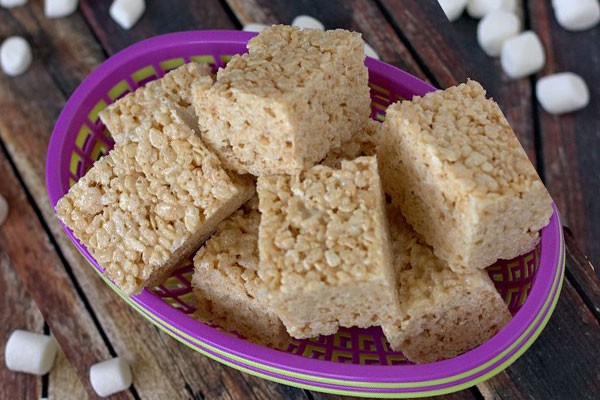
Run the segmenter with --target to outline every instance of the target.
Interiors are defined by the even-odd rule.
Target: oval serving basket
[[[516,259],[496,263],[488,271],[514,316],[508,325],[484,344],[464,354],[451,359],[422,365],[412,365],[399,353],[391,351],[380,329],[341,329],[336,335],[308,340],[291,340],[286,352],[260,346],[195,320],[190,316],[195,310],[190,283],[192,268],[191,264],[178,270],[162,285],[130,297],[123,295],[103,274],[103,269],[65,227],[74,244],[113,290],[146,318],[173,337],[197,351],[234,368],[274,381],[304,388],[333,393],[373,397],[419,397],[448,393],[466,388],[491,377],[509,366],[532,344],[546,324],[554,308],[560,292],[564,271],[564,242],[558,214],[555,207],[549,225],[542,230],[540,245],[535,250]],[[212,64],[213,71],[226,64],[232,55],[246,51],[245,44],[255,34],[238,31],[193,31],[163,35],[140,42],[114,55],[91,73],[69,99],[59,117],[49,144],[47,160],[47,187],[50,200],[53,206],[91,166],[93,162],[108,152],[112,146],[112,139],[98,118],[98,113],[110,103],[170,70],[190,61]],[[372,102],[372,119],[384,120],[386,107],[399,99],[422,95],[435,89],[422,81],[390,65],[369,58],[365,61],[369,71]]]

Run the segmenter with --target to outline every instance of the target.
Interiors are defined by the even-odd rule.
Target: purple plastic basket
[[[197,321],[189,316],[195,309],[190,284],[192,269],[191,264],[179,269],[162,285],[135,296],[125,296],[103,274],[102,268],[66,227],[65,230],[75,245],[112,289],[129,304],[153,323],[184,344],[218,361],[251,374],[282,383],[314,390],[343,394],[373,397],[420,397],[447,393],[463,389],[494,376],[512,363],[532,344],[546,324],[556,304],[564,276],[564,240],[558,214],[555,207],[549,225],[542,230],[540,245],[534,251],[510,261],[501,261],[487,269],[514,316],[507,326],[484,344],[452,359],[421,365],[409,364],[401,353],[391,351],[379,328],[359,329],[342,329],[335,335],[307,340],[292,340],[286,352],[260,346]],[[47,187],[50,201],[53,206],[90,167],[93,162],[109,151],[113,143],[108,132],[98,118],[99,111],[127,93],[189,61],[210,63],[214,71],[225,64],[233,54],[246,52],[245,44],[255,34],[236,31],[195,31],[165,35],[142,41],[114,55],[90,74],[69,99],[58,119],[49,144],[47,160]],[[435,90],[432,86],[390,65],[368,58],[366,64],[369,70],[372,104],[372,118],[383,121],[387,106],[401,98],[408,98]]]

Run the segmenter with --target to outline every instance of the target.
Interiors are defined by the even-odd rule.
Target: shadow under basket
[[[564,235],[555,206],[549,225],[542,230],[540,243],[534,251],[509,261],[501,260],[487,270],[514,317],[499,333],[480,346],[452,359],[418,365],[407,362],[403,355],[390,349],[380,328],[343,328],[335,335],[306,340],[291,340],[285,352],[251,343],[237,336],[199,322],[191,317],[196,309],[190,284],[193,268],[190,263],[178,269],[161,285],[134,296],[126,296],[104,275],[102,268],[65,226],[65,231],[76,246],[111,288],[131,306],[154,324],[189,347],[224,364],[263,378],[290,385],[324,392],[369,397],[420,397],[454,392],[474,385],[495,375],[513,363],[537,338],[549,319],[558,299],[564,273]],[[49,144],[46,167],[48,195],[53,206],[92,165],[98,159],[110,151],[114,142],[98,117],[99,112],[112,102],[150,81],[161,77],[170,70],[191,61],[211,64],[214,72],[228,62],[232,55],[245,52],[247,41],[256,34],[237,31],[190,31],[159,36],[138,43],[114,55],[91,73],[69,99],[58,119]],[[368,57],[365,63],[369,70],[373,120],[384,121],[386,106],[400,99],[408,99],[435,90],[432,86],[399,69]]]

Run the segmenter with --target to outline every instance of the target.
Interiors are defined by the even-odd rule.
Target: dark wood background
[[[515,364],[497,376],[473,388],[441,398],[452,399],[596,399],[600,397],[600,276],[584,254],[600,261],[600,208],[595,203],[600,187],[600,125],[600,95],[597,84],[600,80],[600,27],[580,33],[567,33],[556,24],[549,1],[525,1],[525,26],[538,32],[545,46],[547,63],[540,75],[568,70],[582,75],[590,87],[592,103],[582,111],[558,117],[546,114],[535,101],[534,77],[510,81],[502,72],[497,59],[488,58],[475,42],[476,21],[464,16],[453,25],[448,22],[435,1],[383,0],[261,0],[147,1],[147,10],[140,22],[128,32],[121,29],[108,17],[109,1],[81,0],[78,12],[66,18],[52,20],[44,18],[42,1],[30,0],[27,6],[0,10],[0,41],[11,35],[22,35],[32,44],[35,60],[27,73],[14,79],[0,73],[0,192],[11,205],[10,217],[0,231],[0,353],[11,331],[17,328],[49,332],[49,327],[63,348],[51,373],[41,378],[11,372],[0,366],[0,399],[25,398],[37,399],[41,396],[64,399],[95,398],[88,381],[89,365],[115,355],[125,356],[131,363],[135,381],[131,389],[112,398],[149,399],[336,399],[340,398],[272,383],[223,366],[191,350],[157,330],[110,291],[65,236],[55,218],[45,191],[44,168],[47,144],[56,119],[68,96],[100,62],[131,43],[160,33],[197,29],[239,29],[244,23],[290,23],[297,14],[308,14],[319,18],[327,28],[345,28],[363,32],[365,38],[379,53],[382,59],[443,88],[465,81],[468,76],[480,80],[501,106],[561,211],[568,244],[567,278],[556,311],[538,341]]]

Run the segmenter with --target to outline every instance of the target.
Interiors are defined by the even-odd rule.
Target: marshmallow
[[[25,72],[32,62],[32,51],[28,42],[22,37],[13,36],[6,39],[0,46],[0,66],[4,73],[10,76],[17,76]]]
[[[5,198],[1,195],[0,196],[0,226],[6,221],[9,211],[9,207],[7,202]]]
[[[132,384],[132,377],[130,367],[126,360],[118,357],[92,365],[90,369],[90,379],[92,387],[99,396],[108,396],[127,389]]]
[[[463,13],[466,6],[468,0],[438,0],[438,2],[448,19],[452,22],[458,19]]]
[[[366,56],[379,60],[380,58],[378,54],[369,44],[365,42],[364,45],[364,52]]]
[[[477,29],[477,39],[479,44],[487,55],[494,57],[500,55],[504,41],[516,35],[520,32],[521,26],[520,20],[514,13],[501,10],[496,10],[486,15],[479,23]]]
[[[298,15],[292,22],[292,26],[299,27],[303,29],[307,28],[308,29],[314,29],[325,30],[324,25],[318,20],[310,16],[306,15]]]
[[[499,10],[503,10],[513,12],[517,12],[518,5],[516,0],[468,0],[467,7],[466,5],[467,13],[473,18],[479,19],[483,17],[489,13],[493,11]]]
[[[520,9],[522,8],[521,0],[502,0],[501,4],[499,9],[510,12],[514,13],[517,15],[521,14],[520,13]]]
[[[44,13],[46,17],[51,18],[58,18],[65,17],[73,13],[77,8],[78,4],[78,0],[45,0],[44,5]]]
[[[588,105],[590,98],[589,90],[584,80],[579,76],[571,72],[564,72],[543,77],[536,82],[536,95],[538,100],[544,109],[551,114],[560,114],[567,113],[581,109]]]
[[[600,20],[600,3],[596,0],[553,0],[552,4],[554,8],[555,16],[559,24],[565,29],[571,31],[579,31],[588,29],[596,25]]]
[[[135,25],[141,17],[145,11],[146,6],[144,0],[114,0],[110,7],[109,12],[112,19],[116,22],[124,29],[129,29]]]
[[[24,5],[27,3],[27,0],[0,0],[0,6],[7,8],[11,8]]]
[[[537,72],[545,65],[545,55],[543,46],[537,34],[531,31],[527,31],[508,39],[503,43],[501,53],[501,64],[504,71],[510,78],[520,78]]]
[[[243,31],[254,32],[261,32],[268,26],[263,24],[257,23],[251,23],[249,24],[244,25],[243,30]]]
[[[5,360],[7,368],[13,371],[23,372],[38,375],[44,375],[50,371],[58,349],[57,343],[53,337],[36,333],[20,330],[13,331],[6,344],[5,353]]]

